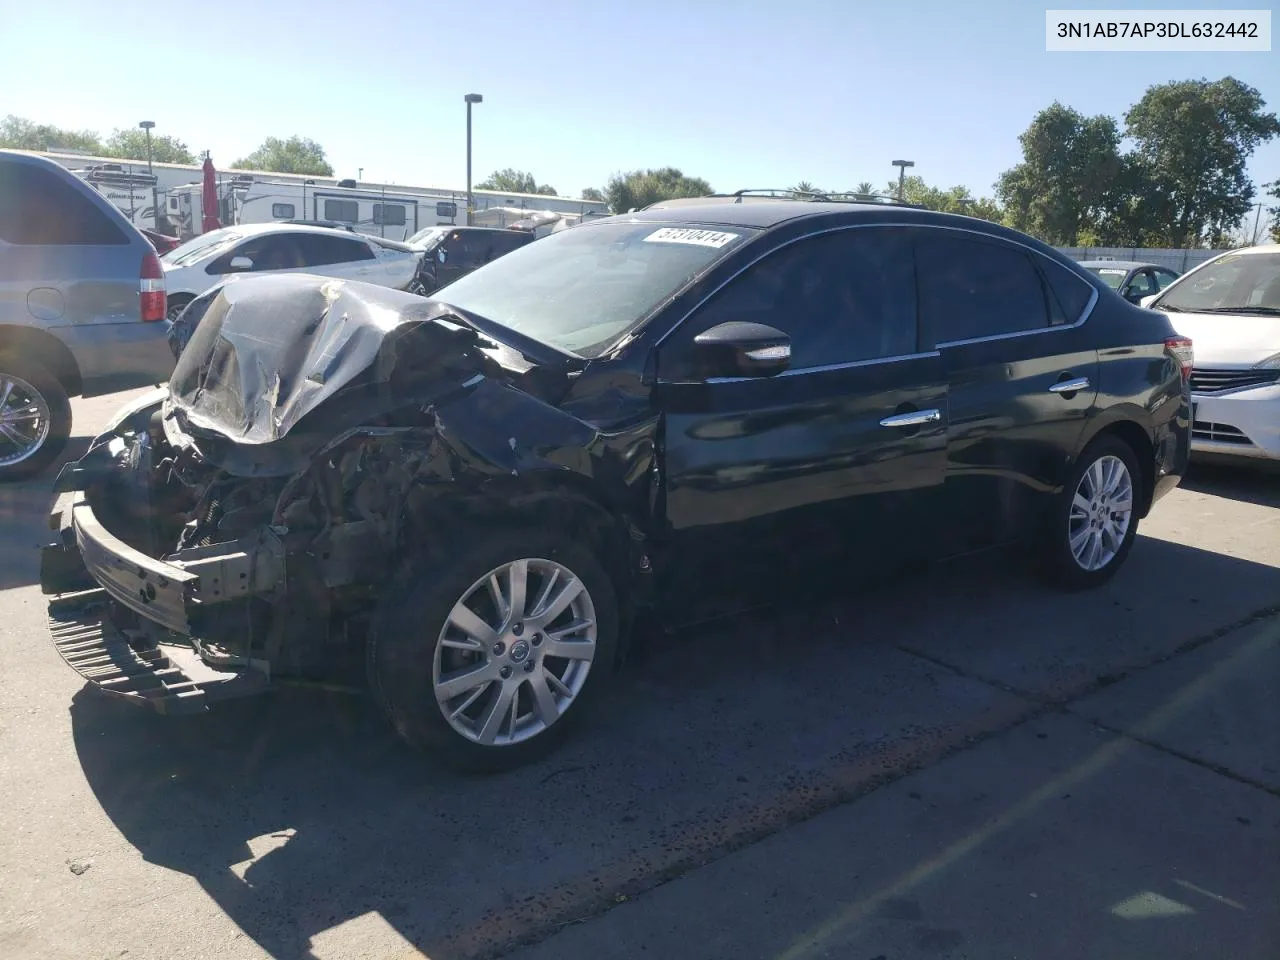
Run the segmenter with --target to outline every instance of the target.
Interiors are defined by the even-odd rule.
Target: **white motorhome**
[[[343,225],[364,234],[402,241],[423,227],[454,224],[459,209],[452,201],[401,192],[361,189],[346,180],[337,186],[243,177],[224,185],[219,220],[225,224],[240,224],[303,221]],[[170,190],[168,214],[185,237],[200,232],[202,191],[200,183]]]

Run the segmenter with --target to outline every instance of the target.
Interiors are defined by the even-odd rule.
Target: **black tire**
[[[15,451],[0,436],[0,482],[14,482],[36,476],[58,457],[69,439],[72,419],[69,397],[59,380],[38,362],[9,353],[0,354],[0,382],[12,377],[25,382],[38,394],[49,412],[49,427],[41,444],[24,458],[12,463],[2,463],[3,459]]]
[[[181,295],[176,295],[168,299],[166,310],[166,320],[171,324],[176,322],[186,308],[194,298],[189,296]]]
[[[416,557],[409,560],[393,581],[377,607],[369,633],[367,662],[370,686],[395,729],[406,740],[456,768],[471,772],[493,772],[522,766],[552,751],[581,719],[606,685],[615,665],[619,626],[616,592],[607,574],[589,550],[559,534],[535,529],[520,528],[486,534],[462,552],[439,558]],[[511,561],[537,558],[561,564],[582,582],[593,606],[596,629],[596,648],[581,688],[559,717],[529,739],[502,745],[484,745],[454,729],[435,697],[434,670],[443,630],[454,605],[485,575]],[[489,695],[487,691],[476,704],[481,712]]]
[[[1133,448],[1119,437],[1107,434],[1095,439],[1082,453],[1061,493],[1052,500],[1041,541],[1045,572],[1055,584],[1071,589],[1086,589],[1099,586],[1112,578],[1126,560],[1137,534],[1142,496],[1142,475]],[[1077,559],[1071,545],[1073,501],[1085,475],[1097,461],[1113,456],[1124,464],[1130,480],[1132,506],[1127,527],[1118,549],[1106,563],[1095,569],[1090,569]]]

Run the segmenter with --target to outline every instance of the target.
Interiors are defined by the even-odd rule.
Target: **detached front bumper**
[[[49,521],[59,540],[42,549],[41,584],[43,593],[56,595],[48,607],[52,639],[62,658],[88,681],[107,693],[147,704],[163,712],[202,711],[210,701],[258,692],[269,685],[269,666],[263,661],[222,656],[212,663],[201,635],[205,627],[231,602],[271,593],[284,577],[283,548],[267,529],[255,538],[182,550],[163,560],[154,559],[114,536],[96,517],[82,491],[60,496]]]

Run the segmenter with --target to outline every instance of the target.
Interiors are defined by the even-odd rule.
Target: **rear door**
[[[950,408],[947,442],[946,493],[954,548],[961,549],[1009,537],[1044,496],[1055,492],[1065,480],[1097,393],[1099,355],[1079,322],[1092,301],[1093,287],[1061,266],[1027,247],[983,233],[931,227],[918,230],[916,248],[921,317],[941,355]]]
[[[914,551],[919,533],[935,519],[944,476],[947,400],[939,355],[919,348],[910,239],[900,228],[864,227],[802,239],[770,254],[746,269],[685,320],[659,347],[657,401],[662,413],[666,559],[663,588],[674,602],[715,605],[728,593],[747,600],[752,591],[769,590],[775,599],[790,574],[852,576],[860,569],[877,568]],[[762,322],[792,336],[792,366],[782,374],[761,378],[703,378],[693,350],[694,336],[728,320]]]
[[[358,280],[386,285],[387,275],[378,262],[369,243],[355,236],[309,232],[297,234],[297,240],[302,250],[306,272],[345,279]]]

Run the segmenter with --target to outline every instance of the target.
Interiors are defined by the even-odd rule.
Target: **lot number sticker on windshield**
[[[738,238],[738,234],[726,232],[687,228],[662,228],[643,238],[645,242],[691,244],[716,248],[720,248]]]

